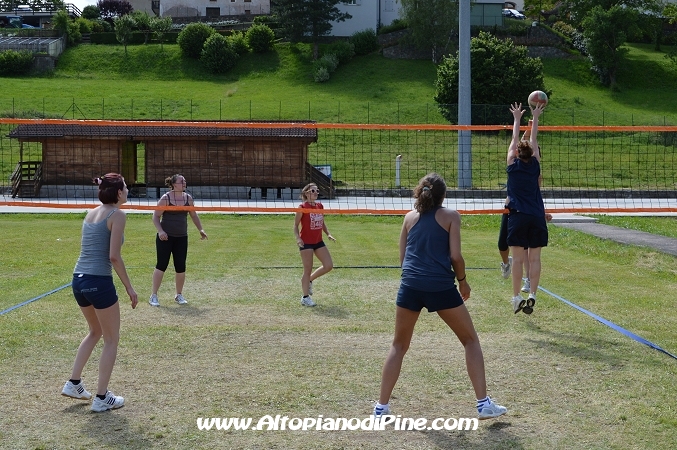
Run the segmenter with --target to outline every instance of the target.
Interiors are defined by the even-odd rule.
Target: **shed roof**
[[[184,137],[208,138],[213,137],[279,137],[317,139],[317,128],[294,127],[290,125],[302,123],[307,124],[315,122],[264,122],[268,124],[274,123],[282,125],[284,124],[289,127],[254,127],[245,125],[253,122],[228,122],[232,123],[240,123],[244,126],[211,127],[203,123],[199,126],[192,126],[188,123],[184,126],[110,125],[56,124],[22,124],[18,126],[9,133],[9,137],[21,139],[78,137],[96,138],[101,137],[120,137],[141,139],[145,138]]]

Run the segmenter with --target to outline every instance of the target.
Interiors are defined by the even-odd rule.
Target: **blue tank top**
[[[538,184],[538,180],[540,173],[540,165],[537,159],[532,157],[530,161],[526,163],[519,159],[515,159],[514,163],[508,166],[506,170],[508,174],[507,189],[507,193],[510,200],[508,204],[508,208],[513,209],[525,214],[536,216],[545,216],[545,211],[541,192]]]
[[[449,233],[435,221],[435,214],[439,207],[420,215],[418,222],[409,230],[402,270],[401,284],[409,288],[426,292],[438,292],[454,288],[455,275],[452,269],[449,242]]]
[[[107,226],[107,220],[117,209],[113,209],[104,220],[96,223],[91,223],[83,222],[82,230],[81,251],[74,269],[74,273],[101,276],[112,276],[112,264],[110,261],[110,241],[111,233]]]

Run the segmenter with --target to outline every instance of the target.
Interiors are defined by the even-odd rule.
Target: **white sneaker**
[[[305,306],[312,307],[316,306],[316,304],[309,295],[306,297],[302,297],[301,302],[302,305]]]
[[[86,390],[82,381],[77,385],[73,384],[70,380],[65,383],[61,393],[63,396],[70,397],[75,399],[84,400],[88,400],[92,397],[91,393]]]
[[[158,306],[160,306],[159,301],[159,300],[156,294],[152,294],[150,297],[149,302],[150,306],[160,307]]]
[[[380,419],[383,415],[387,415],[390,414],[389,404],[383,405],[379,403],[377,403],[374,408],[373,415],[375,418]]]
[[[511,274],[512,258],[510,255],[508,258],[508,263],[501,263],[501,273],[503,278],[508,278]]]
[[[532,314],[533,310],[533,308],[536,302],[536,298],[535,294],[531,293],[533,294],[529,294],[529,296],[525,303],[525,305],[523,308],[523,312],[526,314]]]
[[[492,401],[494,400],[489,399],[489,403],[482,407],[478,407],[478,419],[483,420],[498,417],[506,413],[507,413],[507,408],[503,406],[497,404]]]
[[[521,291],[526,293],[530,292],[530,279],[528,278],[523,278],[524,283],[521,289]]]
[[[313,283],[311,280],[309,283],[309,292],[308,290],[309,295],[312,295],[313,293]]]
[[[124,404],[124,398],[120,396],[115,396],[111,391],[107,391],[104,399],[102,400],[95,396],[91,406],[91,410],[95,412],[101,412],[113,409],[121,408]]]
[[[188,303],[186,299],[180,293],[176,295],[175,298],[176,303],[180,305],[184,305]]]
[[[512,307],[513,305],[514,313],[516,314],[521,311],[524,307],[526,303],[526,301],[518,294],[511,299]]]

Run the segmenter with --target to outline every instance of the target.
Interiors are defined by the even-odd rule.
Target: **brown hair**
[[[171,189],[173,189],[173,186],[176,182],[179,177],[183,177],[183,175],[179,174],[175,174],[165,179],[165,185]]]
[[[528,162],[533,155],[533,150],[529,142],[525,140],[521,140],[517,146],[517,157],[524,162]]]
[[[308,191],[313,187],[315,187],[319,192],[319,190],[316,184],[314,183],[309,183],[303,188],[300,195],[300,199],[304,201],[306,201],[308,200],[306,196]]]
[[[413,191],[413,196],[416,200],[414,206],[417,211],[422,214],[435,208],[436,207],[441,206],[446,196],[447,187],[443,178],[438,173],[429,173],[421,179]]]
[[[98,198],[104,204],[116,204],[118,201],[119,191],[123,191],[125,184],[124,179],[120,174],[114,173],[109,173],[101,177],[94,178],[92,183],[99,185]]]

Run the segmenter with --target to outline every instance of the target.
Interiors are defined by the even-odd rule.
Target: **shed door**
[[[133,141],[124,141],[122,144],[122,151],[121,174],[125,179],[126,183],[130,185],[138,183],[137,168],[137,143]]]

